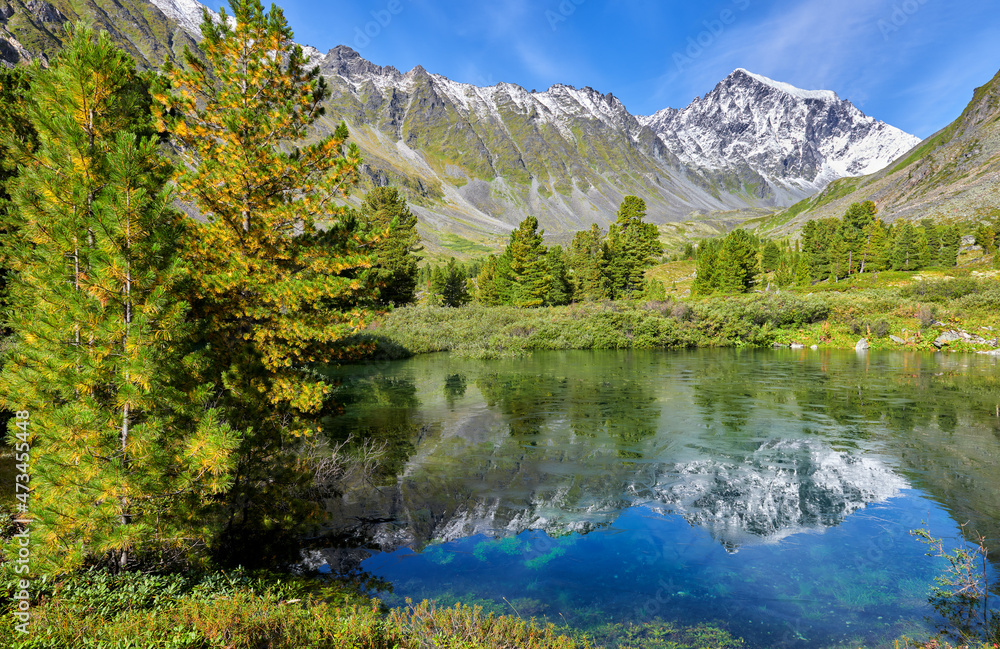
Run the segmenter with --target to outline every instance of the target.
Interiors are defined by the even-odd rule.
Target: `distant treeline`
[[[665,291],[661,283],[645,278],[645,272],[663,252],[656,225],[644,222],[646,207],[643,199],[628,195],[621,204],[616,221],[606,233],[595,223],[589,230],[576,232],[568,251],[557,245],[548,247],[543,244],[544,231],[538,229],[538,219],[530,215],[512,232],[509,242],[502,254],[462,264],[451,259],[447,265],[424,268],[421,280],[442,305],[459,306],[473,300],[488,306],[508,305],[528,308],[565,305],[576,302],[639,298],[662,299]]]
[[[801,239],[794,245],[762,239],[742,229],[736,230],[724,238],[702,241],[697,250],[698,270],[693,292],[699,295],[748,292],[762,283],[762,278],[780,287],[796,285],[805,286],[824,280],[837,281],[853,275],[891,270],[914,271],[932,267],[955,267],[962,239],[957,225],[937,225],[930,219],[923,219],[918,227],[907,221],[889,225],[876,218],[877,208],[872,201],[852,204],[843,217],[810,221],[803,225]],[[998,228],[983,226],[977,236],[989,252],[995,249]]]

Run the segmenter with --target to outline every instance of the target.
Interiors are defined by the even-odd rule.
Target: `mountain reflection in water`
[[[475,362],[438,355],[404,362],[338,370],[345,413],[328,424],[333,439],[359,433],[386,440],[398,472],[382,486],[328,503],[334,521],[347,521],[369,550],[363,567],[394,584],[394,597],[474,599],[536,598],[538,616],[590,625],[601,619],[640,622],[649,619],[721,623],[753,644],[817,646],[838,642],[869,643],[923,630],[927,593],[940,567],[907,532],[929,521],[933,534],[957,539],[957,519],[995,539],[999,505],[1000,422],[992,416],[1000,384],[995,359],[979,357],[776,352],[739,353],[727,350],[683,353],[546,353],[515,361]],[[583,594],[599,586],[606,589],[596,602]]]

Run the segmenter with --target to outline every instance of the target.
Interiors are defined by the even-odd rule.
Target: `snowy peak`
[[[796,98],[804,100],[812,99],[816,100],[834,102],[841,101],[835,92],[827,90],[804,90],[783,82],[776,81],[763,76],[748,71],[742,68],[737,68],[727,79],[740,79],[740,77],[747,77],[756,82],[767,86]]]
[[[201,25],[203,21],[203,11],[207,10],[212,20],[217,22],[221,19],[218,13],[208,8],[196,0],[150,0],[150,2],[189,34],[196,39],[201,39]]]
[[[732,73],[703,98],[697,98],[684,110],[666,109],[638,121],[654,130],[669,150],[684,162],[697,167],[736,177],[758,174],[764,179],[779,203],[795,202],[825,188],[831,181],[844,177],[870,174],[881,170],[920,142],[918,138],[870,117],[830,90],[804,90],[741,69]]]

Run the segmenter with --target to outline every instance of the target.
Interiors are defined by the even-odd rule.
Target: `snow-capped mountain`
[[[175,22],[190,35],[197,39],[201,38],[201,26],[203,19],[203,10],[208,8],[195,0],[150,0],[150,2],[158,8],[169,18]],[[219,13],[208,9],[210,15],[213,21],[219,21]]]
[[[314,59],[335,90],[330,113],[346,119],[351,126],[378,130],[373,142],[361,144],[372,167],[380,170],[375,182],[390,182],[418,190],[427,200],[422,216],[428,230],[448,230],[455,221],[492,231],[508,228],[532,213],[551,234],[576,230],[596,220],[603,225],[613,220],[621,196],[631,193],[645,198],[653,222],[680,221],[694,213],[790,205],[821,190],[834,179],[877,172],[920,142],[917,138],[870,117],[829,90],[803,90],[739,69],[684,110],[667,109],[649,117],[634,117],[615,96],[558,84],[541,93],[504,83],[485,88],[456,82],[418,67],[406,73],[373,64],[343,45]]]
[[[739,69],[684,110],[667,109],[649,117],[636,117],[613,94],[558,84],[539,93],[507,82],[485,87],[456,82],[418,66],[408,72],[374,64],[344,45],[324,53],[305,45],[306,54],[330,82],[331,93],[320,131],[333,129],[343,119],[366,160],[367,185],[393,184],[403,189],[420,220],[422,234],[432,251],[447,240],[464,249],[470,242],[454,242],[455,237],[491,244],[501,243],[509,230],[528,215],[537,216],[549,235],[563,238],[596,222],[604,226],[613,221],[623,196],[634,193],[646,201],[650,220],[656,223],[683,221],[694,215],[787,206],[838,178],[874,172],[917,143],[917,139],[865,115],[830,91],[804,91]],[[149,0],[151,7],[100,24],[145,67],[156,67],[199,39],[204,6],[196,0]],[[59,30],[31,31],[32,20],[17,20],[0,0],[0,26],[12,29],[7,50],[0,45],[0,60],[12,64],[57,50],[60,43],[50,37]],[[85,18],[66,0],[38,1],[37,6],[62,20]],[[16,44],[26,42],[43,43],[39,51],[17,53]],[[116,14],[105,9],[87,9],[98,20]],[[729,213],[727,224],[740,220]]]
[[[685,110],[666,109],[648,117],[639,117],[639,122],[654,129],[669,149],[684,162],[702,168],[739,172],[748,168],[762,175],[779,197],[794,201],[816,193],[832,181],[844,177],[865,175],[877,172],[919,143],[920,139],[864,114],[852,104],[828,90],[803,90],[738,68],[703,98],[696,98]]]
[[[614,220],[619,201],[628,193],[645,197],[652,218],[661,222],[680,219],[695,211],[708,212],[749,206],[743,197],[720,194],[710,179],[680,162],[649,128],[643,126],[614,95],[557,84],[542,93],[504,82],[487,88],[457,82],[417,67],[405,73],[368,62],[352,49],[340,45],[318,60],[321,72],[330,81],[329,128],[340,119],[346,120],[368,163],[374,182],[402,185],[415,200],[426,229],[471,234],[477,229],[502,235],[528,214],[536,215],[550,234],[565,233]]]

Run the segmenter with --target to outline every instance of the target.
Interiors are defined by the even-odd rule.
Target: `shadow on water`
[[[513,604],[538,616],[592,630],[622,623],[718,624],[755,646],[875,645],[929,631],[927,594],[941,567],[908,532],[925,524],[957,548],[960,521],[997,543],[1000,510],[1000,418],[996,417],[1000,380],[996,359],[948,355],[706,351],[673,353],[552,352],[513,361],[480,362],[438,355],[368,367],[341,369],[339,397],[344,413],[328,423],[333,440],[352,434],[393,439],[392,472],[380,485],[327,503],[340,532],[357,534],[343,552],[325,555],[334,568],[346,552],[367,571],[394,586],[386,601],[397,604],[406,597],[481,603],[500,613]]]

